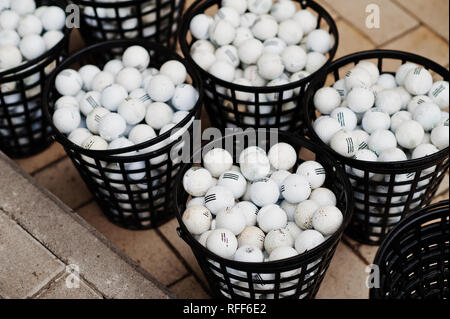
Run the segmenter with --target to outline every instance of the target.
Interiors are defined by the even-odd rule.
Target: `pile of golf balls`
[[[294,170],[298,155],[294,148],[286,143],[277,143],[266,153],[262,148],[253,146],[243,150],[239,157],[239,166],[233,165],[232,155],[226,149],[216,148],[209,151],[203,156],[203,166],[193,166],[183,176],[183,187],[191,197],[186,206],[182,219],[187,229],[203,246],[220,257],[242,262],[268,262],[293,257],[315,248],[336,232],[343,222],[343,214],[336,206],[336,196],[332,191],[324,186],[326,175],[324,167],[316,161],[305,161]],[[259,282],[254,289],[265,290],[273,289],[273,284],[269,285]],[[290,277],[300,272],[291,271],[282,274],[282,278]],[[266,280],[275,279],[273,274],[264,274]],[[246,278],[246,273],[241,276]]]
[[[203,69],[222,80],[245,86],[278,86],[301,80],[321,68],[327,61],[326,55],[331,49],[334,41],[327,30],[316,29],[318,20],[311,10],[299,10],[298,2],[287,0],[278,1],[266,0],[226,0],[221,2],[221,6],[213,17],[206,14],[198,14],[190,21],[190,31],[195,41],[192,45],[190,52],[193,60]],[[236,98],[241,101],[252,101],[253,95],[245,92],[236,92]],[[260,96],[260,102],[277,101],[279,96],[275,93]],[[288,99],[299,92],[289,91],[284,93],[283,99]]]
[[[190,84],[186,83],[188,76],[185,66],[177,60],[170,60],[164,63],[159,70],[150,67],[150,55],[147,49],[137,45],[128,47],[120,58],[108,61],[102,69],[94,65],[84,65],[79,70],[65,69],[58,74],[55,79],[56,90],[61,96],[54,104],[53,123],[60,132],[66,134],[71,142],[83,148],[93,150],[109,150],[126,148],[149,141],[170,131],[170,137],[158,143],[137,151],[117,153],[117,156],[134,156],[157,151],[174,142],[189,128],[194,118],[181,128],[179,123],[185,119],[196,104],[199,97],[198,91]],[[133,190],[140,188],[144,190],[142,196],[147,196],[147,178],[145,161],[135,162],[125,162],[125,170],[134,172],[128,174],[128,182],[132,184]],[[106,168],[117,171],[117,173],[106,173],[108,178],[120,181],[111,185],[113,189],[126,190],[123,173],[118,163],[105,163]],[[162,166],[168,159],[168,151],[159,156],[150,158],[151,172],[153,177],[161,174]],[[95,165],[93,159],[83,156],[84,160]],[[172,162],[177,159],[172,157]]]
[[[57,6],[37,6],[34,0],[12,0],[4,2],[7,4],[0,7],[0,71],[4,71],[18,66],[28,61],[36,59],[52,48],[63,39],[64,35],[62,31],[64,29],[66,17],[64,10]],[[39,77],[38,73],[35,77]]]
[[[381,74],[375,64],[367,61],[361,61],[333,86],[320,88],[314,95],[314,103],[316,110],[322,114],[314,123],[314,130],[321,140],[342,156],[368,162],[395,162],[423,158],[449,147],[449,83],[445,81],[434,81],[430,72],[421,66],[408,62],[401,65],[394,74],[387,73]],[[415,172],[408,174],[395,175],[395,183],[404,183],[393,187],[393,192],[400,195],[390,198],[392,204],[406,203],[415,177]],[[435,166],[422,171],[417,187],[422,189],[414,194],[413,199],[419,198],[425,191],[424,187],[430,182],[431,177],[425,178],[434,172]],[[370,203],[386,203],[389,186],[379,185],[370,190],[382,195],[378,196],[370,196]],[[353,177],[352,183],[361,183],[357,178],[363,179],[366,172],[354,168],[346,167]],[[377,182],[390,182],[391,176],[369,173],[369,180]],[[404,206],[390,207],[389,213],[399,214],[404,210]],[[389,217],[389,222],[398,222],[400,216]],[[356,209],[365,210],[365,205],[356,202]],[[355,193],[356,197],[363,200],[365,196],[361,193]],[[410,204],[410,208],[417,206],[419,202]],[[381,217],[369,221],[375,223],[379,221]],[[381,209],[369,208],[375,212]],[[376,231],[380,232],[382,227],[377,227]]]
[[[129,39],[141,37],[147,38],[155,35],[157,31],[156,22],[159,18],[160,29],[169,28],[176,32],[177,24],[169,25],[173,20],[172,16],[173,12],[172,1],[166,0],[160,0],[158,4],[154,1],[147,1],[129,6],[125,4],[119,4],[124,0],[92,0],[102,4],[112,4],[116,3],[119,6],[117,10],[115,8],[111,8],[84,6],[83,11],[85,22],[92,27],[96,28],[100,28],[100,23],[104,32],[96,31],[93,32],[93,36],[99,39],[107,38],[106,40],[120,39],[124,37]],[[176,8],[179,8],[180,0],[176,0],[173,4]],[[138,31],[142,26],[142,34]],[[140,10],[137,9],[140,5]]]

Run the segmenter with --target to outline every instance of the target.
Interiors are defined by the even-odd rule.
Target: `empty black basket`
[[[176,34],[185,4],[185,0],[138,0],[113,1],[105,1],[73,0],[74,3],[80,7],[81,21],[81,26],[80,30],[83,37],[90,44],[108,40],[141,38],[173,48],[176,46]]]
[[[162,135],[140,144],[121,149],[101,151],[87,150],[76,145],[54,127],[56,140],[61,143],[107,218],[114,223],[120,226],[131,229],[146,229],[156,227],[171,219],[174,215],[173,194],[173,188],[176,174],[180,168],[181,162],[180,153],[185,142],[188,146],[192,146],[192,142],[188,143],[184,136],[177,138],[171,134],[182,128],[192,133],[194,120],[200,117],[200,107],[202,99],[201,88],[201,83],[196,72],[190,64],[167,48],[144,40],[115,40],[97,44],[84,49],[67,58],[51,76],[45,89],[44,103],[45,107],[44,111],[47,118],[52,124],[52,115],[54,111],[54,104],[60,95],[56,91],[54,83],[57,75],[61,71],[68,68],[76,69],[86,64],[94,64],[101,67],[110,59],[118,57],[110,52],[122,52],[132,45],[139,45],[150,51],[151,61],[151,67],[159,68],[163,63],[169,60],[177,60],[185,65],[192,84],[200,93],[199,100],[187,117],[170,130]],[[155,148],[147,153],[129,154],[151,147]],[[165,145],[159,144],[164,141]]]
[[[450,287],[449,283],[450,273],[450,220],[449,201],[447,200],[422,209],[401,221],[395,228],[383,241],[373,263],[379,267],[379,287],[370,289],[370,298],[375,299],[448,299],[450,295]]]
[[[46,148],[51,144],[51,127],[46,123],[42,114],[42,95],[47,77],[59,64],[61,60],[67,53],[70,30],[64,29],[65,36],[58,44],[41,56],[11,69],[0,71],[0,150],[9,156],[15,158],[27,157],[40,152]],[[40,0],[36,1],[37,6],[48,5],[52,5],[59,6],[65,10],[66,1],[53,1]]]
[[[205,107],[213,126],[223,129],[240,127],[245,128],[249,127],[256,128],[279,128],[285,131],[300,127],[304,118],[303,114],[302,99],[308,84],[318,71],[307,77],[295,82],[280,86],[260,87],[243,86],[222,80],[210,74],[195,63],[190,54],[190,48],[196,39],[192,38],[189,29],[190,22],[195,16],[220,7],[221,0],[196,1],[186,12],[181,23],[179,38],[181,48],[185,57],[194,64],[200,73],[204,83],[205,95]],[[338,32],[335,22],[327,11],[314,1],[296,0],[303,10],[309,8],[318,18],[317,29],[322,25],[323,29],[328,29],[334,40],[334,44],[328,55],[328,60],[321,70],[334,59],[338,44]],[[236,96],[242,92],[249,93],[252,98],[248,101],[239,100]],[[267,93],[273,96],[273,101],[262,100]],[[246,109],[250,104],[252,113]],[[291,94],[293,90],[299,93]],[[267,109],[272,110],[267,113]]]
[[[256,145],[268,151],[273,144],[280,142],[290,143],[300,154],[294,169],[304,161],[315,159],[322,164],[328,175],[324,186],[332,190],[337,198],[338,207],[344,215],[344,220],[338,231],[332,235],[323,243],[317,247],[300,255],[284,260],[262,263],[244,263],[222,258],[214,254],[200,244],[189,232],[182,221],[182,217],[189,196],[184,190],[182,182],[184,174],[193,164],[185,164],[179,172],[176,192],[177,216],[180,226],[178,230],[179,234],[191,248],[207,279],[214,297],[218,298],[245,299],[258,299],[262,298],[277,299],[287,298],[292,299],[314,298],[318,291],[343,232],[351,217],[353,205],[349,182],[342,168],[325,152],[321,148],[305,139],[279,132],[275,129],[267,130],[259,129],[256,139],[247,137],[248,131],[226,135],[222,138],[213,141],[206,145],[192,157],[192,161],[212,148],[224,148],[233,145],[232,155],[236,164],[239,157],[240,152],[247,147]]]
[[[366,162],[344,157],[334,151],[319,138],[313,128],[313,122],[318,116],[314,107],[313,98],[316,91],[327,83],[327,85],[344,77],[346,72],[360,61],[371,61],[378,65],[380,73],[394,73],[401,64],[408,62],[416,63],[431,71],[435,76],[448,81],[450,72],[436,63],[423,57],[406,52],[386,50],[375,50],[352,54],[333,62],[321,76],[315,79],[308,89],[305,99],[307,130],[307,134],[322,147],[330,151],[334,157],[345,166],[353,188],[355,207],[353,218],[346,232],[351,237],[362,243],[374,245],[378,245],[385,236],[405,215],[429,204],[449,168],[449,147],[427,157],[411,160],[395,162]],[[358,177],[351,169],[356,169],[363,173],[364,177]],[[385,176],[380,180],[368,178],[375,174],[379,176]],[[404,179],[395,177],[399,175],[408,176]]]

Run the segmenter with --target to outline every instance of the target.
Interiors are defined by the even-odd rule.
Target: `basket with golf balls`
[[[423,208],[401,221],[387,237],[382,242],[373,263],[379,267],[377,271],[378,277],[372,284],[379,284],[370,289],[370,299],[447,299],[450,293],[449,279],[450,275],[450,246],[449,242],[450,234],[450,220],[449,201],[447,200]]]
[[[168,47],[175,48],[177,31],[186,0],[103,0],[75,0],[72,2],[80,7],[81,25],[80,31],[84,39],[90,44],[96,43],[100,41],[119,39],[125,39],[144,38],[150,41],[158,43]]]
[[[15,158],[27,157],[42,151],[51,144],[50,126],[44,121],[42,114],[42,93],[47,76],[53,71],[67,53],[70,30],[65,27],[65,11],[66,1],[48,1],[42,0],[20,1],[16,0],[10,2],[8,6],[0,9],[0,150],[9,156]]]
[[[130,229],[145,229],[157,227],[174,216],[173,188],[176,175],[180,167],[184,148],[193,146],[191,141],[194,120],[200,117],[202,96],[200,80],[194,68],[181,57],[167,48],[143,39],[128,40],[112,40],[90,46],[72,55],[62,63],[50,77],[45,88],[44,113],[53,128],[56,140],[62,145],[107,218],[119,226]],[[173,66],[178,71],[173,74]],[[113,76],[113,69],[118,72]]]
[[[346,231],[352,238],[366,244],[378,245],[385,236],[404,216],[429,204],[449,168],[449,133],[448,124],[449,88],[448,83],[449,71],[431,60],[406,52],[386,50],[376,50],[355,53],[333,62],[322,75],[313,81],[308,89],[305,99],[307,126],[310,137],[329,151],[340,163],[344,164],[353,188],[355,209],[352,221]]]
[[[260,1],[230,0],[208,0],[195,2],[185,13],[180,27],[179,40],[184,56],[195,64],[201,74],[205,91],[205,107],[213,126],[223,129],[240,127],[265,128],[276,127],[286,131],[299,128],[302,124],[302,112],[301,101],[307,86],[317,72],[332,61],[338,46],[338,32],[335,22],[327,11],[314,1],[280,1],[264,0]],[[215,12],[212,17],[209,12]]]
[[[193,164],[185,164],[180,171],[176,190],[177,216],[180,226],[177,232],[191,248],[210,285],[213,295],[218,298],[251,299],[314,298],[319,288],[343,232],[351,218],[353,204],[350,185],[343,168],[318,146],[305,139],[274,130],[258,129],[256,135],[250,136],[245,132],[232,133],[208,143],[192,157],[191,162],[201,163],[204,168]]]

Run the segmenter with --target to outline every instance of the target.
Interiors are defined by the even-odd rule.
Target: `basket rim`
[[[57,141],[65,147],[80,153],[94,158],[110,160],[123,160],[125,159],[142,160],[154,155],[156,156],[161,152],[172,146],[173,142],[161,148],[151,152],[131,156],[121,155],[129,152],[136,151],[149,147],[169,138],[175,130],[183,128],[194,118],[201,112],[201,106],[203,102],[203,86],[198,74],[189,61],[188,61],[176,53],[159,44],[142,39],[121,39],[100,42],[87,47],[73,54],[63,61],[52,73],[46,82],[42,103],[44,116],[53,128],[53,135]],[[192,84],[198,91],[199,97],[195,105],[186,117],[171,129],[163,134],[144,142],[129,147],[109,150],[89,150],[77,145],[72,142],[62,133],[55,127],[49,109],[49,94],[52,89],[57,75],[63,70],[69,66],[77,62],[79,58],[96,51],[101,48],[114,46],[119,47],[125,47],[126,45],[130,46],[134,45],[138,45],[142,46],[148,50],[152,50],[162,52],[164,57],[175,59],[182,63],[186,67],[188,74],[192,80]]]
[[[311,114],[313,111],[311,107],[313,95],[317,91],[316,87],[329,75],[336,71],[341,67],[364,60],[385,58],[388,59],[397,59],[402,61],[402,63],[406,62],[425,63],[426,68],[434,71],[448,81],[449,75],[449,71],[435,62],[425,57],[404,51],[396,50],[389,50],[378,49],[374,50],[360,51],[345,56],[336,60],[326,67],[309,85],[304,98],[306,122],[308,133],[312,140],[331,153],[332,156],[343,163],[356,168],[365,169],[368,167],[378,170],[397,170],[418,169],[423,166],[427,166],[444,158],[449,156],[449,146],[433,154],[421,158],[402,161],[380,162],[370,162],[346,157],[339,154],[321,140],[315,132],[312,125],[312,118]]]
[[[300,136],[289,134],[287,132],[277,131],[278,135],[295,139],[302,142],[300,143],[310,151],[314,150],[314,154],[319,153],[324,156],[328,156],[329,159],[336,164],[336,170],[333,174],[342,176],[343,189],[346,199],[347,204],[346,211],[343,213],[344,219],[339,229],[334,234],[330,236],[322,243],[314,248],[296,256],[284,259],[274,261],[257,263],[253,262],[242,262],[224,258],[217,255],[210,251],[205,247],[201,245],[187,229],[182,220],[182,214],[179,203],[181,199],[179,197],[179,190],[183,187],[182,179],[186,170],[192,167],[193,163],[184,163],[181,167],[176,179],[175,198],[176,212],[175,214],[179,224],[178,230],[179,234],[194,252],[200,251],[206,257],[226,266],[238,269],[244,265],[254,267],[263,270],[267,268],[280,267],[290,263],[297,263],[301,261],[307,262],[314,261],[316,253],[325,249],[328,250],[339,242],[353,215],[353,196],[351,196],[351,184],[342,166],[336,161],[329,156],[328,152],[319,148],[318,145]],[[245,134],[245,132],[238,132],[229,134],[221,138],[209,142],[194,153],[191,159],[204,150],[206,146],[239,134]]]
[[[2,84],[4,80],[9,81],[14,81],[19,79],[29,73],[33,73],[35,66],[39,66],[46,58],[53,55],[61,50],[69,41],[70,36],[72,29],[66,27],[66,24],[63,31],[64,37],[55,45],[49,50],[44,52],[43,54],[36,58],[28,61],[18,66],[0,71],[0,77]],[[56,0],[51,0],[52,4],[59,7],[64,7],[68,5],[68,1],[66,0],[54,1]],[[26,73],[25,75],[22,73]]]
[[[381,242],[380,246],[377,252],[373,262],[374,265],[380,265],[380,262],[384,259],[386,254],[388,250],[391,246],[397,239],[400,236],[413,225],[422,224],[429,221],[433,220],[439,217],[443,210],[449,209],[449,200],[444,200],[437,203],[424,207],[401,220],[385,237]],[[382,291],[382,288],[370,288],[370,298],[381,298],[380,292]]]
[[[133,6],[147,2],[149,1],[147,0],[125,0],[118,2],[114,1],[114,0],[98,2],[99,1],[85,0],[71,0],[74,4],[99,8],[113,8],[129,6]]]
[[[328,52],[329,56],[325,64],[320,68],[308,76],[300,80],[277,86],[246,86],[237,84],[220,79],[211,74],[197,65],[191,56],[189,47],[186,40],[189,29],[190,21],[198,14],[203,13],[209,8],[221,2],[223,0],[197,0],[185,11],[178,32],[179,43],[183,54],[195,67],[201,74],[212,79],[214,83],[236,91],[254,93],[268,93],[291,90],[299,87],[310,82],[315,76],[323,71],[333,60],[336,54],[339,44],[339,34],[337,26],[333,18],[324,7],[312,0],[292,0],[295,2],[299,2],[305,8],[311,7],[316,12],[322,15],[330,28],[329,32],[334,36],[334,43],[332,49]]]

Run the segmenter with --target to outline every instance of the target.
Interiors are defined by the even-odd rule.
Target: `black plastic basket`
[[[171,134],[182,128],[187,129],[192,138],[193,120],[200,118],[202,95],[201,91],[202,85],[194,68],[177,54],[162,46],[140,39],[133,40],[117,40],[100,43],[86,48],[74,54],[64,61],[51,76],[45,88],[44,111],[46,117],[54,128],[56,140],[61,143],[107,218],[114,223],[125,228],[134,229],[147,229],[157,227],[172,218],[174,214],[173,195],[173,189],[176,174],[181,166],[180,154],[184,142],[190,147],[194,143],[188,141],[184,135],[177,139]],[[140,144],[125,148],[113,150],[97,151],[84,149],[73,143],[55,128],[52,122],[52,117],[55,102],[59,96],[54,85],[57,74],[67,68],[77,68],[86,64],[93,64],[102,66],[110,59],[118,57],[110,52],[123,51],[132,45],[139,45],[149,50],[151,58],[151,67],[159,68],[163,63],[169,60],[177,60],[185,65],[192,84],[199,92],[199,98],[194,108],[190,111],[188,116],[170,130],[162,135]],[[131,156],[129,152],[141,150],[151,147],[170,138],[166,146],[149,152]],[[129,164],[142,162],[144,167],[136,168],[128,168]],[[130,174],[138,174],[134,179],[130,178]]]
[[[107,1],[73,0],[73,2],[80,7],[81,21],[81,25],[80,32],[88,44],[93,44],[101,41],[121,39],[126,39],[143,38],[148,40],[168,47],[175,48],[177,31],[185,4],[185,0],[141,0]]]
[[[314,298],[318,290],[345,228],[350,220],[353,206],[350,185],[343,169],[329,155],[316,145],[305,139],[290,135],[273,129],[269,130],[260,129],[252,132],[257,132],[256,139],[247,137],[248,131],[230,134],[207,144],[193,156],[192,161],[197,158],[201,158],[201,153],[217,147],[226,149],[231,152],[236,163],[241,151],[247,147],[256,145],[268,151],[272,145],[278,142],[287,142],[300,152],[295,168],[306,160],[315,159],[323,165],[328,175],[324,186],[332,190],[336,194],[338,206],[344,216],[344,220],[338,231],[317,247],[300,255],[284,260],[262,263],[244,263],[222,258],[211,252],[200,244],[189,232],[182,221],[182,215],[186,207],[186,202],[189,195],[184,191],[182,180],[184,174],[193,164],[185,164],[180,171],[178,178],[176,194],[177,216],[179,224],[178,233],[191,248],[210,285],[212,292],[215,298],[248,299],[258,299],[268,295],[274,299],[291,298],[295,299]],[[287,272],[294,272],[294,275],[284,276]]]
[[[449,283],[450,273],[450,220],[449,201],[447,200],[424,208],[401,221],[395,228],[383,241],[373,263],[379,267],[379,287],[370,288],[370,299],[448,299],[450,295],[450,287]]]
[[[339,37],[337,28],[333,19],[325,9],[314,1],[296,0],[302,9],[309,8],[318,18],[317,29],[321,26],[328,29],[334,40],[334,44],[328,54],[328,61],[317,71],[311,75],[298,81],[279,86],[263,87],[252,87],[239,85],[222,80],[210,74],[195,63],[190,54],[190,49],[195,40],[191,35],[189,29],[190,22],[195,16],[213,8],[219,8],[222,0],[208,0],[204,1],[198,1],[191,5],[184,15],[180,28],[179,38],[181,49],[185,57],[194,64],[200,73],[204,82],[205,96],[205,107],[213,126],[223,129],[240,127],[245,128],[249,127],[256,128],[279,128],[285,131],[295,129],[302,126],[303,114],[302,99],[308,85],[316,73],[325,68],[333,59],[337,50]],[[252,102],[239,100],[236,96],[240,92],[250,93]],[[263,101],[260,97],[266,94],[273,94],[275,101]],[[298,90],[298,95],[294,94],[289,98],[285,92]],[[254,106],[254,112],[248,112],[245,107],[249,105]],[[272,111],[268,114],[262,109],[271,107]]]
[[[415,63],[435,73],[435,76],[448,81],[449,71],[436,63],[423,57],[406,52],[386,50],[374,50],[361,52],[349,55],[333,62],[326,71],[312,82],[305,96],[306,118],[308,128],[306,133],[322,147],[330,151],[333,156],[344,165],[353,187],[355,207],[353,218],[346,232],[350,237],[364,244],[378,245],[385,236],[404,216],[429,204],[449,168],[449,147],[427,157],[412,160],[393,162],[367,162],[344,157],[334,151],[322,141],[315,132],[312,125],[317,116],[313,103],[314,93],[328,81],[336,81],[345,76],[346,71],[360,61],[372,61],[377,64],[380,72],[394,74],[399,65],[409,62]],[[371,174],[378,174],[385,175],[384,179],[380,181],[368,179]],[[406,181],[396,180],[396,176],[402,174],[411,174]],[[357,169],[364,173],[363,177],[356,176],[351,169]]]
[[[67,54],[70,30],[66,28],[63,32],[66,33],[64,37],[58,44],[41,56],[11,69],[0,71],[0,150],[12,158],[18,158],[27,157],[40,152],[46,148],[52,143],[50,126],[46,123],[42,114],[42,96],[45,83],[47,77]],[[62,7],[65,11],[66,1],[56,1],[36,0],[37,6],[48,5],[53,5]]]

